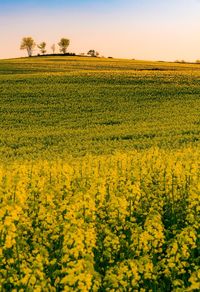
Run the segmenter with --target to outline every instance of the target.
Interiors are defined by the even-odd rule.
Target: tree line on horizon
[[[34,54],[33,53],[36,46],[40,51],[41,54],[44,55],[47,53],[46,45],[48,45],[44,41],[38,44],[36,44],[33,38],[29,36],[30,37],[23,37],[21,42],[20,49],[22,50],[26,50],[29,57],[30,57]],[[74,56],[77,55],[74,53],[67,53],[67,49],[70,44],[70,40],[66,38],[61,38],[58,44],[60,52],[60,53]],[[90,49],[86,54],[84,53],[80,53],[81,56],[85,56],[87,55],[93,57],[98,57],[100,56],[99,52],[94,50],[95,49]],[[51,45],[52,54],[55,55],[56,55],[56,45],[55,43]],[[192,62],[188,62],[184,60],[176,60],[170,62],[179,63],[194,63]],[[200,64],[200,60],[198,58],[195,62],[196,64]],[[164,61],[158,61],[161,62],[166,62]],[[114,58],[112,57],[107,57],[110,58]],[[135,57],[134,59],[131,60],[135,60]],[[38,54],[39,56],[41,55],[39,54]]]
[[[29,57],[31,57],[33,54],[34,49],[37,47],[40,51],[41,54],[44,55],[47,53],[46,45],[48,45],[44,41],[38,44],[37,45],[32,37],[23,37],[21,42],[20,49],[22,50],[26,50]],[[65,54],[67,53],[68,46],[70,45],[70,40],[66,38],[61,38],[58,44],[60,53]],[[89,55],[93,57],[98,57],[99,55],[100,54],[96,51],[92,49],[88,51],[87,55]],[[54,44],[52,44],[51,49],[53,54],[55,54],[56,50],[56,45]],[[81,54],[84,55],[84,53]]]

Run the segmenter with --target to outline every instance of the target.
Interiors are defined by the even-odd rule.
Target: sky
[[[50,53],[52,44],[57,44],[62,37],[70,39],[70,45],[68,51],[78,53],[86,53],[91,49],[97,50],[102,56],[146,60],[171,61],[180,60],[191,61],[195,61],[200,58],[200,0],[98,0],[100,1],[90,0],[0,0],[0,59],[26,56],[26,51],[20,51],[20,45],[21,39],[26,36],[31,36],[37,44],[43,41],[47,43],[48,52]],[[57,45],[57,52],[60,50]]]

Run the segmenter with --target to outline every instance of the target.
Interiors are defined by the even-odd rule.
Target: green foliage
[[[31,57],[33,52],[33,48],[34,49],[36,45],[32,37],[24,37],[22,40],[20,48],[22,50],[26,49],[29,57]]]
[[[65,38],[61,38],[60,42],[58,44],[60,48],[60,53],[61,51],[64,55],[67,51],[67,49],[70,43],[70,40]]]
[[[42,54],[45,54],[46,52],[46,44],[47,43],[43,42],[41,43],[37,46],[40,50]]]
[[[91,55],[89,56],[93,57],[99,56],[99,53],[92,49],[88,51],[87,55]]]

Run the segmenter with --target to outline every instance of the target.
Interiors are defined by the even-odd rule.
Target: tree
[[[95,50],[89,50],[87,54],[88,55],[92,56],[90,57],[95,57],[96,53],[95,55]]]
[[[40,50],[43,55],[46,53],[46,44],[47,43],[43,42],[38,45],[37,46]]]
[[[90,55],[92,57],[98,57],[100,55],[99,52],[98,52],[94,50],[89,50],[87,54],[88,55]]]
[[[26,48],[29,57],[31,57],[33,53],[33,49],[34,49],[36,45],[32,37],[24,37],[21,42],[20,50],[21,48],[21,50],[25,50]]]
[[[54,43],[51,47],[53,54],[55,54],[55,51],[56,47]]]
[[[65,38],[61,38],[60,42],[58,44],[60,48],[60,52],[63,52],[61,53],[65,54],[70,43],[70,40]]]

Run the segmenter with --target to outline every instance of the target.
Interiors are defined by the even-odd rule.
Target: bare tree
[[[32,37],[24,37],[21,42],[20,49],[23,50],[27,50],[28,56],[31,57],[33,53],[33,49],[34,49],[36,45]]]
[[[47,43],[43,42],[38,45],[37,46],[40,50],[43,55],[46,53],[46,44]]]
[[[67,49],[70,43],[70,40],[65,38],[61,38],[60,42],[58,44],[60,48],[60,53],[61,51],[64,55],[67,51]]]
[[[53,54],[55,54],[56,46],[54,43],[51,47]]]

